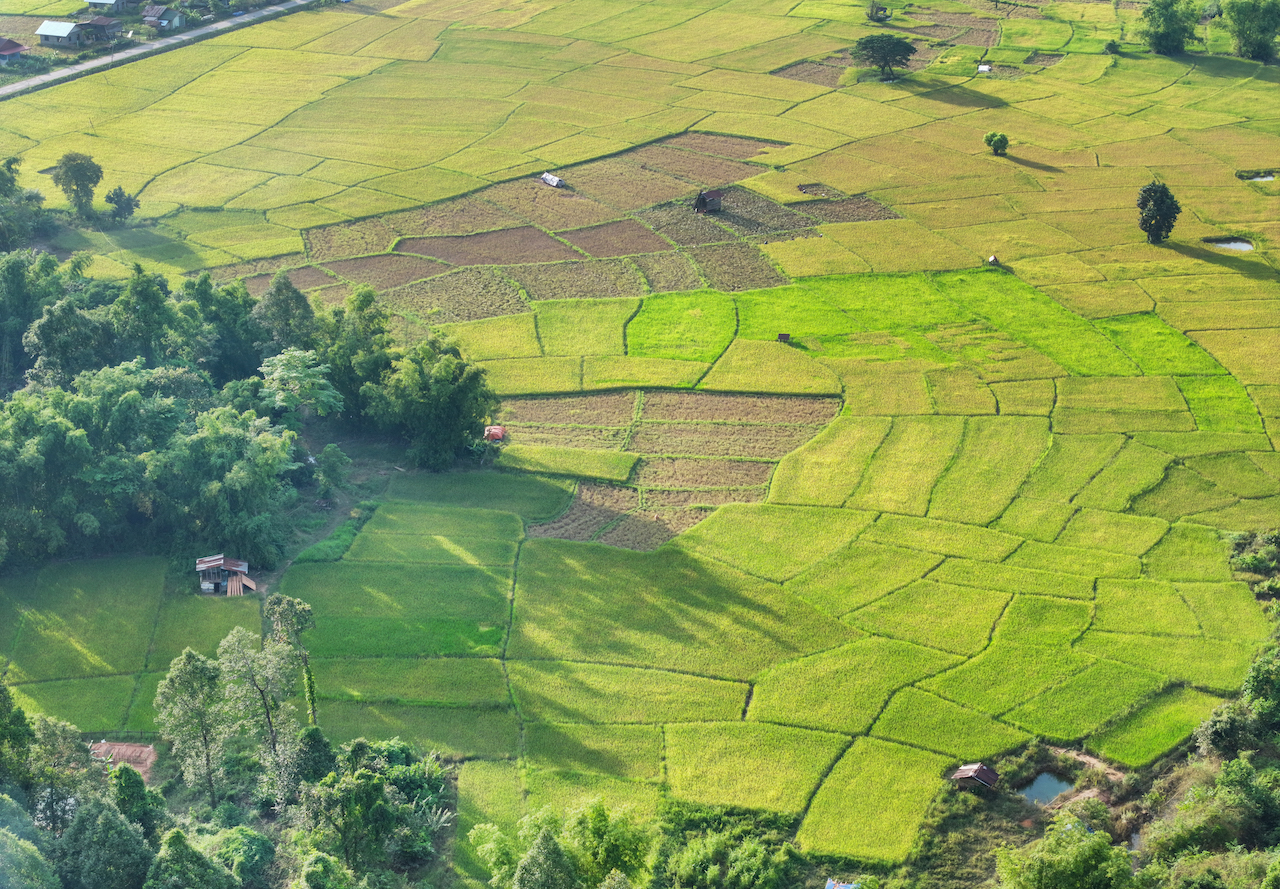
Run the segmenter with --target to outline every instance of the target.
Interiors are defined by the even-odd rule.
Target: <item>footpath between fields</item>
[[[19,81],[0,87],[0,100],[23,94],[77,78],[102,69],[109,69],[136,59],[160,53],[265,19],[287,14],[316,0],[285,0],[285,2],[262,8],[181,33],[158,39],[142,45]]]

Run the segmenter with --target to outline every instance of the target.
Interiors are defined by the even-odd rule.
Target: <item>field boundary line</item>
[[[867,736],[865,732],[858,735],[850,736],[846,744],[836,754],[815,783],[797,817],[797,831],[807,817],[813,801],[838,764],[851,749],[859,736]]]
[[[539,657],[541,658],[512,658],[517,663],[550,664],[561,664],[591,666],[599,666],[666,673],[716,681],[727,682],[743,685],[750,685],[752,680],[740,678],[733,678],[665,667],[656,667],[617,662],[601,661],[588,661],[559,658]],[[712,720],[720,723],[726,720]]]

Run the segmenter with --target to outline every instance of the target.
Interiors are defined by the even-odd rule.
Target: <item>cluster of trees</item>
[[[1280,0],[1225,0],[1220,4],[1215,0],[1203,8],[1192,0],[1153,0],[1143,10],[1138,36],[1156,53],[1167,55],[1179,54],[1185,51],[1187,43],[1197,40],[1196,27],[1203,16],[1214,17],[1220,16],[1233,41],[1235,53],[1243,58],[1265,62],[1272,61],[1276,56],[1276,38],[1280,31]]]
[[[21,161],[13,156],[0,163],[0,253],[19,249],[29,243],[33,236],[49,226],[49,220],[43,209],[43,197],[38,191],[22,188],[18,185],[17,176]]]
[[[88,259],[80,254],[62,266],[49,254],[18,252],[0,256],[0,386],[15,390],[0,406],[0,563],[33,564],[53,556],[74,555],[139,544],[163,550],[213,544],[268,566],[276,561],[289,531],[281,518],[301,486],[317,482],[329,488],[345,459],[332,445],[314,461],[296,435],[310,416],[336,413],[405,440],[411,461],[433,469],[444,468],[478,438],[497,403],[480,369],[462,359],[457,349],[431,336],[409,349],[395,346],[372,289],[360,287],[343,306],[317,312],[282,273],[261,298],[253,298],[241,283],[217,287],[206,274],[172,292],[164,278],[137,268],[126,282],[98,282],[83,275]]]

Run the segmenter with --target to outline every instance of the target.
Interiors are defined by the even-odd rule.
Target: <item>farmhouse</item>
[[[87,41],[110,41],[118,38],[122,30],[122,23],[117,20],[103,16],[97,16],[81,24]]]
[[[84,41],[85,34],[80,23],[69,22],[45,21],[37,28],[36,33],[40,38],[41,44],[46,46],[65,47],[81,46]]]
[[[249,567],[247,562],[228,558],[223,553],[196,559],[195,568],[200,577],[202,591],[215,593],[224,592],[228,596],[242,596],[245,588],[256,591],[256,585],[248,575]]]
[[[5,38],[0,39],[0,66],[7,65],[10,61],[14,61],[21,58],[23,52],[30,52],[29,48],[11,39]]]
[[[181,28],[184,23],[184,18],[181,12],[159,5],[148,5],[143,10],[143,23],[160,30],[171,30]]]
[[[118,14],[124,11],[125,4],[124,0],[87,0],[87,5],[94,11],[100,13],[109,13]]]
[[[982,763],[973,763],[961,766],[950,776],[950,780],[954,781],[957,787],[966,788],[975,788],[980,787],[993,788],[999,780],[999,776],[994,770]]]
[[[719,190],[714,190],[710,191],[700,191],[695,201],[694,206],[695,212],[700,213],[720,212],[722,208],[723,192]]]

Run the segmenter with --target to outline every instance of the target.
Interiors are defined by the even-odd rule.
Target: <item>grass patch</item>
[[[1023,541],[1011,535],[977,526],[897,515],[884,515],[862,536],[865,542],[900,546],[963,558],[994,562],[999,562],[1015,550]]]
[[[891,594],[849,615],[846,621],[868,632],[964,655],[972,655],[982,650],[990,640],[993,627],[1011,598],[1007,593],[951,585],[922,580]]]
[[[995,524],[996,529],[1019,536],[1044,542],[1050,542],[1055,540],[1075,512],[1075,508],[1066,503],[1023,497],[1019,497],[1012,502]]]
[[[1098,632],[1090,630],[1077,647],[1092,654],[1135,667],[1163,673],[1176,682],[1182,682],[1219,694],[1232,695],[1237,692],[1258,649],[1257,643],[1223,640],[1213,640],[1190,637],[1156,636]]]
[[[1170,582],[1143,580],[1118,581],[1105,579],[1098,582],[1097,611],[1094,627],[1097,631],[1198,636],[1201,631],[1197,618]]]
[[[802,395],[831,395],[840,393],[840,382],[829,369],[792,347],[781,343],[735,340],[702,381],[699,388],[711,391],[736,392],[753,392]]]
[[[312,661],[318,696],[334,700],[401,702],[450,705],[507,705],[509,698],[501,663],[496,660],[469,658],[412,659],[408,658],[346,658],[342,659],[316,659]]]
[[[1001,636],[986,650],[955,668],[919,683],[920,687],[976,710],[994,715],[999,715],[1027,701],[1084,669],[1095,661],[1092,657],[1069,648],[1017,644]]]
[[[372,517],[374,511],[380,504],[370,501],[363,501],[352,512],[351,517],[333,530],[328,537],[306,548],[295,558],[295,562],[331,562],[340,560],[350,548],[364,524]]]
[[[732,722],[672,725],[665,728],[667,769],[672,795],[698,803],[799,813],[824,774],[849,741],[844,736],[777,725]]]
[[[962,761],[980,761],[1021,745],[1031,738],[1026,733],[998,722],[985,714],[969,710],[918,689],[906,688],[896,694],[872,729],[872,735],[948,754]]]
[[[1009,712],[1006,720],[1052,740],[1067,742],[1085,736],[1158,691],[1167,684],[1166,676],[1111,661],[1100,661],[1078,673],[1057,686]]]
[[[251,596],[241,597],[183,595],[165,599],[161,605],[150,652],[146,661],[151,670],[166,670],[172,660],[180,656],[185,648],[190,647],[209,657],[215,656],[219,642],[237,626],[245,627],[255,633],[261,632],[262,622],[259,598]]]
[[[838,617],[877,599],[922,577],[942,561],[942,557],[931,553],[863,542],[855,542],[825,559],[786,583],[786,588],[826,614]]]
[[[932,518],[982,525],[990,523],[1005,510],[1023,482],[1049,446],[1049,423],[1045,419],[1029,417],[970,417],[965,423],[965,436],[953,461],[932,492],[928,514]]]
[[[365,532],[358,538],[345,558],[354,562],[376,562],[415,563],[424,565],[494,567],[509,566],[514,563],[518,543],[513,540],[498,540],[482,538],[433,536],[418,536],[411,534],[372,534]]]
[[[545,356],[591,356],[622,355],[625,349],[623,329],[629,319],[637,310],[639,303],[634,299],[607,299],[603,300],[564,300],[542,301],[536,304],[537,331]]]
[[[626,326],[628,354],[637,357],[664,358],[704,362],[714,362],[732,341],[737,323],[736,309],[731,297],[715,291],[649,296],[643,300],[640,310]]]
[[[638,723],[689,722],[703,720],[726,721],[739,717],[746,702],[747,687],[744,683],[719,680],[656,669],[644,669],[558,661],[509,661],[508,666],[512,691],[518,709],[524,719],[547,722]]]
[[[1142,563],[1138,558],[1128,555],[1080,549],[1028,540],[1005,563],[1017,567],[1088,577],[1137,578],[1141,575]]]
[[[1020,496],[1052,501],[1068,502],[1105,467],[1109,464],[1125,443],[1123,435],[1055,435],[1049,449],[1019,492]]]
[[[477,362],[486,371],[488,382],[495,393],[501,396],[547,394],[575,392],[581,389],[581,359],[574,357],[552,358],[519,358]]]
[[[505,447],[497,461],[497,465],[504,469],[581,478],[598,479],[620,482],[626,481],[639,457],[634,454],[625,454],[616,452],[513,444]]]
[[[1118,453],[1113,461],[1099,472],[1075,499],[1076,505],[1117,512],[1125,511],[1132,499],[1152,487],[1162,479],[1166,468],[1172,460],[1168,453],[1131,441]]]
[[[889,434],[876,452],[858,488],[847,504],[852,507],[922,516],[926,513],[933,484],[946,468],[963,435],[964,419],[955,417],[900,417],[894,419]]]
[[[1146,374],[1200,375],[1225,373],[1220,364],[1195,343],[1179,331],[1171,327],[1156,315],[1148,313],[1126,315],[1094,321],[1095,325]]]
[[[631,780],[660,781],[662,777],[663,731],[659,725],[594,725],[535,723],[525,727],[525,758],[529,766],[535,768],[595,772]]]
[[[1161,694],[1139,710],[1121,719],[1088,741],[1088,748],[1113,761],[1137,768],[1145,767],[1187,739],[1203,720],[1222,702],[1221,698],[1190,688],[1179,688]]]
[[[1224,376],[1178,378],[1177,385],[1185,398],[1195,420],[1198,429],[1205,432],[1230,433],[1259,433],[1264,430],[1257,410],[1244,387],[1235,378]]]
[[[463,354],[471,361],[502,359],[540,358],[543,354],[535,325],[535,316],[531,313],[507,315],[475,321],[446,325],[442,325],[441,330],[458,345]]]
[[[1186,466],[1208,480],[1242,497],[1265,497],[1280,493],[1280,481],[1262,470],[1244,453],[1206,455],[1186,460]]]
[[[1087,602],[1018,594],[1004,612],[993,636],[995,640],[1020,645],[1069,646],[1089,627],[1093,617],[1093,609]]]
[[[85,732],[116,731],[123,727],[135,685],[135,677],[130,675],[42,682],[19,685],[10,688],[16,704],[30,716],[41,714],[68,722]]]
[[[1187,523],[1176,523],[1171,526],[1167,535],[1144,556],[1145,574],[1153,579],[1181,581],[1206,581],[1229,580],[1232,575],[1228,564],[1229,546],[1216,529]]]
[[[1013,593],[1020,593],[1076,599],[1093,599],[1093,582],[1089,579],[1072,575],[1015,566],[950,558],[929,576],[931,580]]]
[[[1167,532],[1169,525],[1159,518],[1133,516],[1085,508],[1077,513],[1056,541],[1061,545],[1141,556],[1153,547]]]
[[[1203,633],[1207,638],[1256,642],[1266,639],[1273,628],[1262,607],[1244,582],[1226,583],[1203,583],[1181,582],[1173,586],[1194,612]]]
[[[422,706],[385,703],[359,703],[321,700],[319,704],[319,718],[327,736],[337,745],[361,737],[377,739],[401,738],[414,744],[422,751],[436,751],[449,756],[496,758],[514,756],[518,750],[518,724],[514,714],[508,710],[488,708],[465,708]]]
[[[505,539],[518,539],[522,534],[522,525],[518,517],[509,513],[491,509],[459,508],[409,501],[389,500],[381,506],[365,527],[365,536],[402,535]]]
[[[710,365],[691,361],[627,356],[610,357],[589,357],[584,360],[582,371],[582,387],[584,391],[626,388],[693,388],[709,369]]]
[[[505,473],[489,471],[466,472],[401,474],[394,477],[388,485],[387,496],[398,499],[415,499],[469,509],[484,508],[514,513],[530,523],[545,521],[564,511],[572,498],[573,481],[524,473]]]

